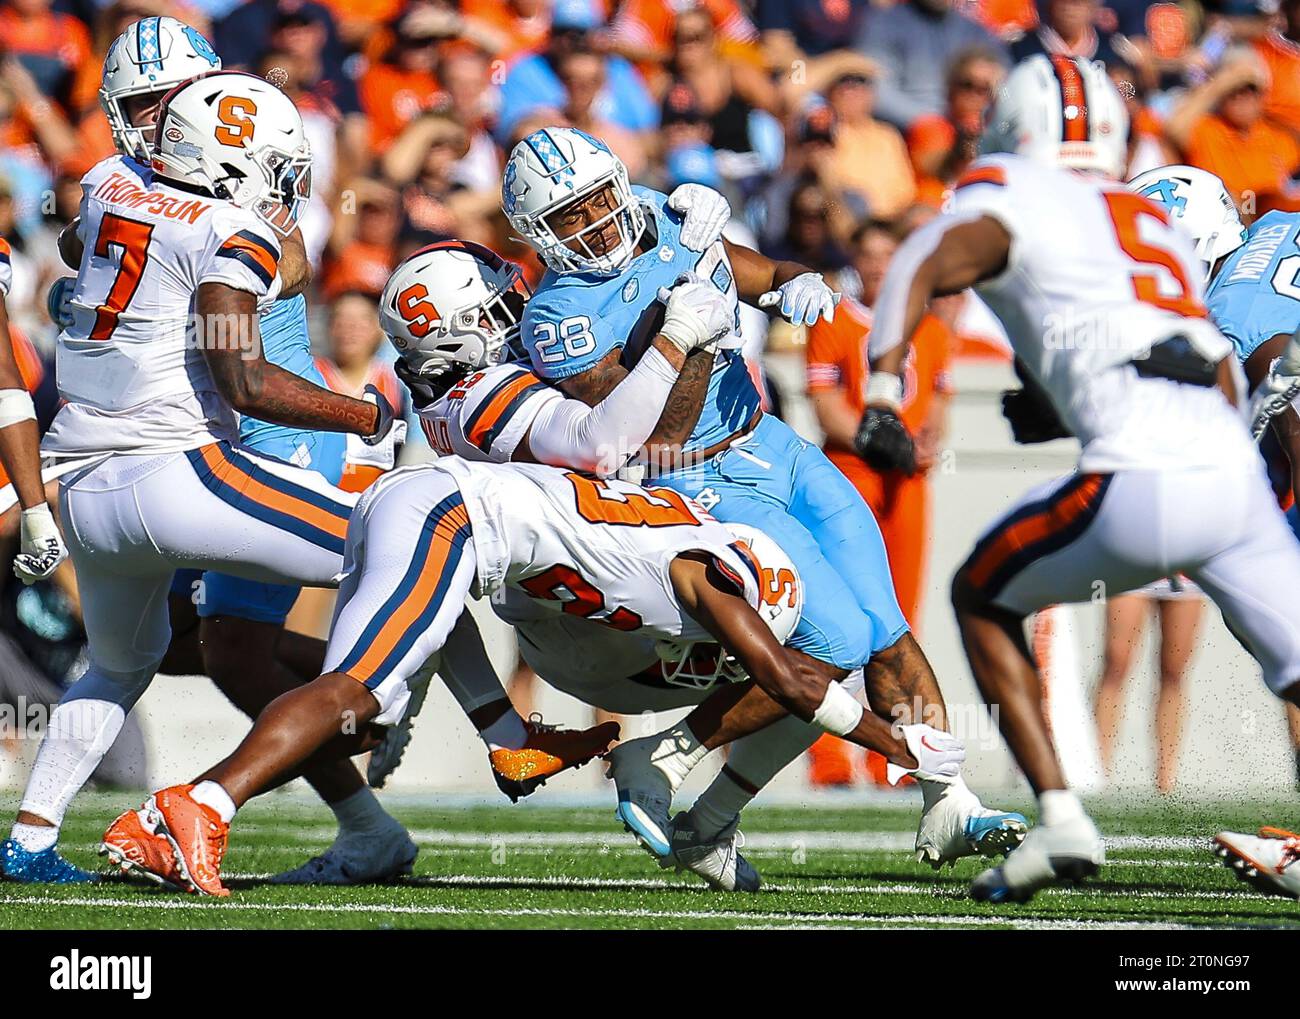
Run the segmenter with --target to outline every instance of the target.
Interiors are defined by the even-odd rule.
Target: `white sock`
[[[216,812],[224,823],[229,824],[235,816],[237,809],[231,797],[218,783],[209,780],[197,784],[191,792],[191,798],[201,804],[208,806]]]
[[[11,838],[27,852],[38,853],[55,846],[59,835],[58,827],[33,825],[15,822],[11,831]]]
[[[665,776],[674,792],[694,767],[710,752],[697,738],[686,723],[682,722],[659,735],[648,738],[661,740],[658,746],[651,754],[651,761]]]
[[[523,722],[518,713],[513,708],[504,712],[501,717],[478,733],[490,750],[505,749],[518,750],[526,744],[528,734]]]
[[[53,823],[56,836],[70,803],[98,766],[118,735],[125,721],[125,711],[119,702],[84,697],[60,702],[54,708],[25,789],[20,809]]]
[[[1039,795],[1038,800],[1040,811],[1040,823],[1047,825],[1060,824],[1086,816],[1084,809],[1076,794],[1069,790],[1048,790]]]
[[[340,836],[373,834],[382,831],[396,823],[394,819],[384,811],[373,791],[368,787],[363,787],[345,798],[329,805],[338,822]]]

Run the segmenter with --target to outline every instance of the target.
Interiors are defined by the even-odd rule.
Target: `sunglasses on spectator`
[[[844,75],[837,79],[835,83],[835,87],[839,87],[847,85],[857,85],[865,87],[871,87],[875,83],[873,78],[863,74],[854,73]]]
[[[957,90],[972,92],[987,96],[993,95],[995,91],[995,86],[991,82],[974,79],[965,78],[957,81],[955,86]]]

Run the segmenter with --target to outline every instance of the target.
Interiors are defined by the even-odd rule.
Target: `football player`
[[[732,329],[735,305],[711,283],[687,282],[657,296],[665,305],[660,331],[636,366],[593,408],[541,382],[525,363],[502,361],[516,344],[528,291],[517,268],[478,245],[451,240],[412,254],[394,273],[381,299],[382,326],[401,352],[397,371],[414,393],[425,435],[440,453],[489,462],[543,462],[609,476],[645,446],[649,452],[684,441],[688,428],[663,410],[689,381],[691,359],[714,358],[713,343]],[[681,648],[665,670],[653,642],[544,612],[530,611],[525,597],[493,603],[498,615],[518,628],[522,653],[549,683],[607,711],[637,712],[700,704],[720,682],[746,678]],[[739,741],[728,761],[728,778],[711,786],[691,810],[672,820],[669,835],[674,850],[660,862],[688,867],[725,890],[757,888],[757,873],[736,851],[738,813],[751,796],[822,733],[819,728],[790,719]],[[397,765],[392,743],[409,739],[410,710],[397,725],[390,727],[378,755],[388,770]],[[961,831],[949,832],[944,845],[953,856],[975,851]],[[732,787],[746,790],[741,802],[729,798]],[[584,641],[592,646],[582,656],[573,653]],[[423,693],[417,690],[410,704],[417,709]],[[861,689],[862,673],[856,670],[854,688]]]
[[[279,693],[318,674],[324,642],[282,632],[283,622],[300,589],[296,586],[260,583],[211,572],[180,570],[174,578],[169,603],[173,636],[162,670],[177,673],[208,673],[234,704],[252,716]],[[100,99],[118,153],[95,168],[135,175],[143,188],[150,179],[154,127],[161,98],[173,88],[202,74],[221,69],[221,61],[199,31],[170,17],[150,17],[133,23],[112,42],[106,55]],[[409,867],[416,851],[403,827],[386,813],[349,762],[333,762],[305,776],[339,818],[339,843],[292,874],[332,882],[379,879]],[[302,291],[310,281],[310,268],[297,230],[285,239],[278,268],[282,283],[279,298],[262,317],[259,334],[269,362],[323,386],[311,356]],[[345,437],[339,433],[306,431],[268,423],[247,415],[240,418],[240,442],[246,448],[315,470],[334,484],[341,474]],[[0,865],[11,879],[68,881],[92,876],[67,865],[57,854],[25,860],[11,848]],[[69,300],[75,280],[58,280],[51,296],[51,311],[61,325],[71,325]],[[76,219],[61,234],[58,247],[72,269],[79,268],[83,252]]]
[[[793,564],[769,537],[750,534],[748,546],[675,490],[643,487],[537,464],[485,464],[448,456],[433,464],[400,469],[376,482],[361,498],[348,528],[345,572],[323,676],[282,696],[262,713],[244,743],[200,782],[159,790],[140,808],[173,851],[156,855],[144,868],[158,878],[202,894],[227,895],[219,876],[230,823],[238,807],[317,753],[351,753],[373,741],[373,728],[398,721],[411,694],[411,679],[436,656],[471,595],[484,596],[508,585],[549,610],[654,639],[714,641],[788,711],[825,729],[874,743],[889,729],[835,683],[781,646],[799,617],[801,584]],[[959,743],[926,726],[917,725],[920,759],[901,762],[952,776],[965,753]],[[769,584],[778,577],[780,597],[768,597]]]
[[[1041,708],[1042,685],[1024,636],[1024,617],[1050,604],[1087,600],[1099,589],[1127,591],[1178,571],[1197,581],[1261,665],[1268,687],[1287,700],[1300,700],[1300,607],[1286,593],[1300,581],[1300,547],[1281,516],[1237,406],[1240,374],[1230,343],[1209,321],[1204,304],[1204,268],[1185,232],[1171,225],[1164,208],[1118,183],[1126,161],[1127,112],[1102,67],[1075,58],[1035,56],[1009,75],[982,141],[990,155],[975,162],[958,182],[951,208],[902,245],[884,281],[869,351],[873,375],[891,373],[894,396],[908,339],[932,296],[974,287],[1003,322],[1025,371],[1042,396],[1041,411],[1082,444],[1076,473],[1032,490],[987,530],[954,578],[951,594],[970,664],[986,701],[997,706],[1002,733],[1039,799],[1040,822],[1005,863],[980,874],[971,890],[978,899],[1024,901],[1045,885],[1094,874],[1105,860],[1102,839],[1074,793],[1068,791]],[[894,427],[895,407],[878,388],[870,400],[880,455],[896,463],[906,434]]]
[[[1300,331],[1300,215],[1275,211],[1265,214],[1247,230],[1241,223],[1235,204],[1217,176],[1191,166],[1175,165],[1152,169],[1128,182],[1130,188],[1166,208],[1171,220],[1190,232],[1208,279],[1206,306],[1219,329],[1232,343],[1261,413],[1252,423],[1260,436],[1267,425],[1289,460],[1291,491],[1300,491],[1300,418],[1294,405],[1296,384],[1283,357]],[[1300,897],[1300,867],[1295,849],[1296,836],[1277,827],[1264,827],[1258,835],[1222,831],[1215,838],[1216,852],[1242,877],[1266,891]],[[1300,520],[1294,508],[1286,515],[1294,533]]]
[[[4,859],[6,872],[43,868],[33,857],[52,853],[65,808],[121,727],[122,719],[152,678],[168,644],[167,593],[176,568],[223,568],[255,580],[329,585],[341,567],[343,536],[351,502],[316,473],[239,449],[236,412],[306,430],[353,431],[378,443],[390,438],[393,417],[386,402],[343,398],[267,362],[257,332],[258,307],[274,298],[283,282],[277,263],[308,190],[310,158],[297,112],[288,98],[260,78],[220,71],[171,92],[161,105],[151,180],[144,180],[120,159],[99,165],[86,176],[78,236],[83,254],[70,302],[71,324],[59,334],[58,382],[63,404],[44,441],[44,453],[80,466],[61,478],[61,507],[78,579],[89,642],[90,667],[52,714]],[[256,124],[276,124],[274,137]]]
[[[538,253],[548,270],[524,313],[522,340],[535,372],[574,398],[594,405],[620,383],[642,354],[663,310],[656,293],[685,273],[707,281],[726,295],[733,312],[732,331],[670,401],[664,413],[682,424],[689,438],[678,448],[662,450],[651,465],[658,482],[696,499],[720,520],[748,524],[778,537],[803,575],[810,597],[790,644],[834,680],[864,666],[872,709],[885,718],[920,701],[924,717],[942,729],[948,722],[939,686],[897,605],[878,526],[861,497],[823,454],[775,417],[765,414],[739,348],[738,298],[775,309],[797,325],[832,317],[836,298],[820,275],[720,239],[698,253],[680,241],[681,217],[665,195],[629,184],[626,168],[601,141],[573,128],[543,128],[525,137],[510,154],[503,181],[503,208],[512,226]],[[610,756],[622,821],[654,856],[670,854],[669,806],[681,779],[708,751],[688,724],[620,745]],[[973,851],[1001,852],[1024,835],[1023,817],[986,810],[963,782],[921,777],[925,806],[916,849],[934,862]],[[755,729],[785,716],[779,705],[752,688],[744,708]],[[753,788],[724,774],[728,801],[741,806],[754,794]]]

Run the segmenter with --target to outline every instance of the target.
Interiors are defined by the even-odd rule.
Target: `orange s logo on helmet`
[[[787,607],[794,608],[798,600],[798,582],[792,570],[785,568],[775,570],[765,566],[761,568],[762,584],[761,596],[764,604],[776,606],[784,600]]]
[[[256,103],[250,98],[231,95],[222,96],[217,108],[217,115],[219,123],[214,132],[216,139],[223,144],[234,147],[242,147],[253,137],[254,125],[252,118],[257,112]]]
[[[437,309],[428,299],[428,288],[422,283],[417,282],[407,287],[398,294],[396,303],[397,309],[403,320],[408,326],[412,336],[418,339],[426,336],[440,319]]]

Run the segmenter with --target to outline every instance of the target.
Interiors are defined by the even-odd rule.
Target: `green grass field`
[[[546,806],[542,791],[535,806],[438,806],[436,800],[389,798],[390,809],[410,827],[421,850],[414,877],[400,885],[357,888],[277,888],[260,880],[321,850],[333,837],[332,816],[306,799],[282,794],[250,805],[237,820],[225,869],[232,899],[213,901],[114,879],[91,886],[56,888],[0,883],[0,925],[6,928],[571,928],[1061,927],[1300,926],[1300,903],[1259,894],[1240,882],[1207,851],[1208,838],[1221,827],[1252,830],[1262,822],[1288,823],[1266,804],[1117,807],[1112,801],[1094,804],[1094,815],[1109,839],[1110,861],[1100,878],[1084,886],[1042,893],[1028,907],[975,904],[966,894],[969,880],[986,864],[969,860],[937,874],[910,858],[916,803],[846,805],[837,799],[820,808],[755,807],[746,814],[747,854],[765,879],[758,895],[712,893],[691,875],[663,871],[613,822],[611,809]],[[93,854],[101,831],[125,802],[119,794],[81,796],[64,832],[67,856],[85,867],[102,862]]]

